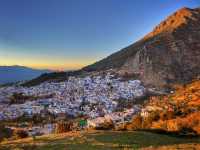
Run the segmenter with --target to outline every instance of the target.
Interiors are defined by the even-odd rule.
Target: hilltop
[[[200,8],[191,9],[189,8],[182,8],[177,11],[168,17],[153,29],[153,31],[149,33],[140,40],[121,50],[95,63],[85,67],[80,70],[72,72],[52,74],[46,74],[39,77],[25,84],[29,86],[36,85],[42,82],[51,80],[52,81],[65,80],[69,77],[67,76],[76,75],[74,76],[87,74],[93,72],[98,72],[107,71],[111,69],[117,73],[122,76],[127,76],[138,79],[142,80],[144,84],[156,87],[166,87],[170,86],[175,83],[187,83],[198,76],[200,73],[200,29],[199,23],[200,21]]]
[[[200,74],[200,33],[200,28],[199,24],[200,20],[200,8],[193,9],[187,8],[182,8],[168,17],[157,26],[148,34],[143,38],[137,42],[113,54],[102,60],[86,67],[82,70],[89,71],[99,71],[103,70],[114,69],[122,75],[127,74],[138,77],[147,85],[159,86],[160,87],[174,83],[186,83]]]

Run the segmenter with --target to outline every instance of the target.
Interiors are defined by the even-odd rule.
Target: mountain
[[[9,83],[21,81],[28,80],[35,78],[44,73],[48,73],[51,71],[47,70],[39,70],[26,67],[22,66],[0,66],[0,84],[4,84]]]
[[[30,86],[39,84],[42,82],[51,80],[57,81],[61,80],[66,80],[68,76],[75,75],[80,75],[87,74],[93,71],[106,71],[112,69],[118,73],[122,76],[126,76],[133,77],[141,80],[146,85],[157,87],[163,87],[168,86],[175,83],[185,83],[189,82],[200,75],[200,12],[200,8],[191,9],[189,8],[182,8],[177,11],[168,17],[153,29],[154,30],[142,38],[142,39],[123,49],[95,63],[85,67],[80,70],[68,73],[54,73],[46,74],[28,82],[26,85]]]
[[[171,84],[176,83],[184,83],[190,81],[200,75],[200,8],[193,9],[187,8],[182,8],[168,17],[157,26],[152,31],[143,38],[135,43],[113,54],[102,60],[91,65],[87,66],[82,69],[85,71],[99,71],[103,70],[114,69],[122,75],[127,74],[134,76],[136,76],[143,81],[145,85],[151,85],[161,87]]]

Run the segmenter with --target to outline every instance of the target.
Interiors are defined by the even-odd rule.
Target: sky
[[[131,44],[138,40],[153,29],[157,24],[179,8],[186,7],[194,8],[200,6],[200,0],[0,0],[0,66],[5,65],[19,65],[42,69],[67,70],[74,70],[95,62]]]

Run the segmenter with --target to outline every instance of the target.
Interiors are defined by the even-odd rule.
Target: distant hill
[[[48,73],[51,71],[47,70],[39,70],[26,67],[22,66],[0,66],[0,84],[3,84],[15,82],[27,80],[30,80],[39,76],[44,73]]]
[[[153,31],[137,42],[115,53],[100,61],[88,66],[84,67],[83,70],[88,71],[96,71],[105,70],[113,68],[120,72],[122,74],[128,74],[137,75],[146,85],[163,86],[168,85],[171,83],[184,83],[190,81],[200,75],[200,8],[193,9],[187,8],[182,8],[164,20],[159,25],[155,27]]]

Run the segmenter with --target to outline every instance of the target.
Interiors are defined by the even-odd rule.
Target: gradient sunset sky
[[[0,7],[0,66],[5,65],[19,65],[37,68],[59,69],[66,70],[77,69],[101,59],[138,40],[153,29],[159,22],[178,9],[182,7],[187,7],[194,8],[200,6],[200,0],[1,0]]]

